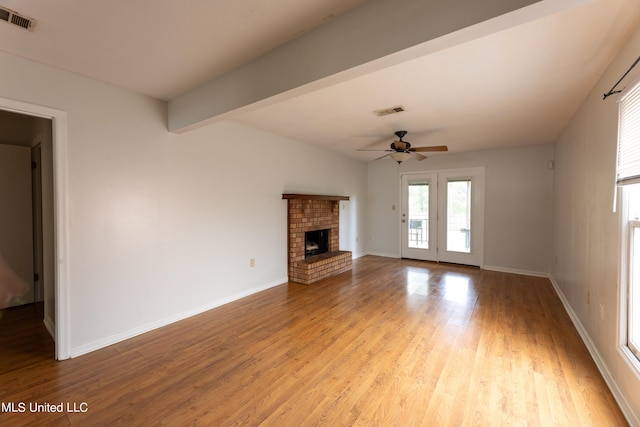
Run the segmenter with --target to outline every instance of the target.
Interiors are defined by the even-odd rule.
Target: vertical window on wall
[[[640,184],[633,184],[624,189],[624,196],[627,201],[627,206],[626,219],[628,226],[628,242],[627,246],[628,256],[628,274],[626,294],[627,304],[627,346],[639,361],[640,359]]]
[[[619,107],[618,153],[617,172],[617,185],[623,187],[621,192],[623,200],[623,235],[621,239],[624,243],[623,250],[624,269],[623,274],[622,298],[623,304],[621,312],[622,330],[627,332],[624,337],[626,346],[640,362],[640,85],[636,85],[633,89],[621,99]]]

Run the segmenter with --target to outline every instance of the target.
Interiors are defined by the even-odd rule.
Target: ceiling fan
[[[396,131],[395,134],[399,139],[393,141],[390,145],[390,149],[383,150],[379,149],[361,149],[357,151],[386,151],[390,153],[373,160],[378,160],[383,158],[389,156],[394,160],[399,163],[412,157],[420,161],[428,158],[418,152],[431,152],[448,151],[448,146],[435,146],[413,147],[411,146],[410,142],[402,140],[408,132],[403,130],[399,131]]]

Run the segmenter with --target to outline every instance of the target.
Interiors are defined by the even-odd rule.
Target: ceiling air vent
[[[33,19],[26,17],[11,10],[0,6],[0,20],[1,20],[28,30],[33,31],[36,21]]]
[[[399,113],[405,111],[405,108],[402,106],[397,106],[380,110],[374,111],[374,113],[378,116],[384,116],[392,114]]]

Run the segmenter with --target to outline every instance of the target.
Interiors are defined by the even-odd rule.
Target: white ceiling
[[[627,38],[640,25],[640,3],[636,0],[595,0],[576,7],[434,53],[256,109],[237,113],[232,120],[306,143],[319,145],[361,160],[371,160],[381,154],[356,151],[360,148],[386,148],[393,139],[393,131],[404,129],[410,132],[405,139],[417,145],[448,145],[452,152],[553,142]],[[170,0],[106,1],[60,0],[0,0],[1,5],[37,20],[34,33],[0,22],[0,50],[120,86],[167,101],[243,64],[365,2],[361,0],[231,0],[175,2]],[[377,118],[372,111],[403,104],[406,112]]]
[[[365,1],[363,0],[214,0],[188,0],[184,1],[166,0],[0,0],[0,5],[37,21],[33,34],[0,22],[0,50],[140,92],[159,99],[168,100],[214,77],[230,70],[288,41]]]

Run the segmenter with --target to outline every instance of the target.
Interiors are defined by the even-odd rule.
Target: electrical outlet
[[[600,314],[601,320],[604,320],[605,316],[605,309],[604,304],[600,303],[599,306],[600,310]]]
[[[590,305],[590,291],[588,291],[587,294],[587,304]]]
[[[250,259],[250,266],[251,268],[255,267],[255,259],[251,258],[253,259]]]

